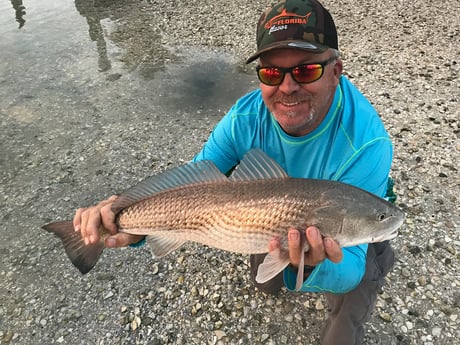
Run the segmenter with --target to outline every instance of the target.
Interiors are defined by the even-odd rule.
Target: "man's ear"
[[[339,57],[334,65],[334,68],[333,73],[334,71],[334,76],[336,79],[338,84],[340,77],[343,71],[343,63],[341,59]]]

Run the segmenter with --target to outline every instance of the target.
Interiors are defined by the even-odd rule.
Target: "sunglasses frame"
[[[277,86],[281,85],[284,80],[286,73],[289,73],[293,79],[295,81],[300,84],[307,84],[312,83],[318,80],[323,76],[325,67],[327,65],[338,59],[338,56],[334,56],[322,62],[317,62],[302,64],[291,67],[285,68],[274,66],[259,66],[261,65],[256,66],[256,70],[259,81],[262,83],[269,86]],[[321,73],[318,78],[311,81],[306,82],[302,82],[298,81],[292,71],[297,68],[305,66],[310,66],[313,65],[317,65],[321,66]],[[282,73],[282,76],[280,82],[275,84],[269,84],[265,82],[261,79],[259,72],[263,69],[276,69]]]

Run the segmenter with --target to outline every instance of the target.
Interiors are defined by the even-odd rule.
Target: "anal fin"
[[[181,246],[188,241],[168,238],[155,236],[147,236],[146,242],[150,247],[150,249],[154,258],[159,258],[167,255]]]

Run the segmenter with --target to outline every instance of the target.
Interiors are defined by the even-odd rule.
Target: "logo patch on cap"
[[[301,16],[295,13],[291,13],[286,11],[286,9],[284,9],[280,14],[274,17],[265,23],[264,28],[268,30],[269,29],[270,29],[274,26],[280,26],[292,24],[302,25],[306,25],[308,23],[308,19],[312,13],[312,12],[307,13],[305,16]]]

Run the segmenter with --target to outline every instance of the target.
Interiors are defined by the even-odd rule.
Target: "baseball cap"
[[[285,48],[292,49],[299,49],[315,53],[320,53],[330,48],[338,49],[338,41],[336,28],[333,20],[329,12],[316,0],[285,0],[278,3],[264,12],[259,19],[257,27],[257,51],[247,59],[246,63],[250,63],[256,59],[262,54],[273,49]]]

